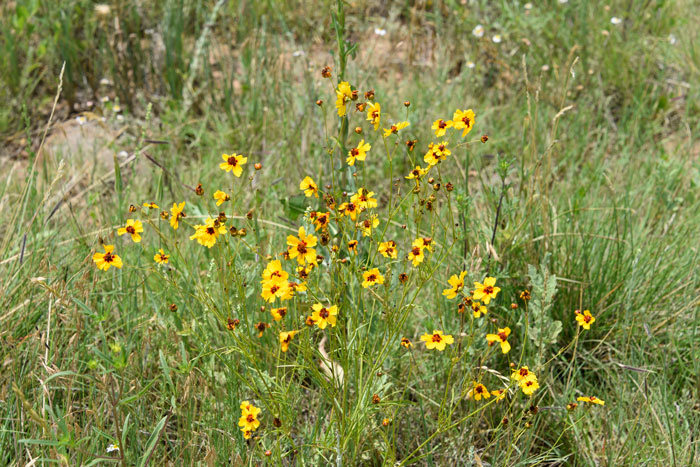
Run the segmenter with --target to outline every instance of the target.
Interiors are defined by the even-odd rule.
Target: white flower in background
[[[479,24],[473,29],[472,33],[475,37],[479,38],[483,37],[485,31],[483,26]]]
[[[111,453],[120,450],[119,446],[115,443],[113,443],[109,445],[106,450],[107,453]]]
[[[107,86],[108,86],[112,83],[106,78],[102,78],[100,81],[100,85]]]
[[[568,3],[568,0],[559,0],[560,5],[561,4],[565,4]]]
[[[531,10],[533,8],[533,4],[530,2],[524,4],[524,9],[527,10]]]
[[[472,61],[470,60],[466,62],[466,67],[469,69],[471,69],[475,68],[475,63]]]
[[[82,126],[83,125],[86,123],[86,119],[84,116],[80,115],[81,116],[77,116],[76,119],[77,123]]]
[[[117,121],[121,121],[120,122],[124,120],[124,116],[120,114],[119,113],[116,117]]]
[[[502,38],[501,35],[497,34],[492,37],[492,41],[497,44],[502,42]]]
[[[107,96],[102,96],[100,99],[101,103],[106,103],[110,101],[110,98]]]
[[[112,108],[112,109],[115,113],[119,113],[121,110],[121,108],[119,104],[115,103]]]
[[[385,29],[379,28],[375,28],[374,31],[375,34],[381,36],[385,36],[387,32]]]
[[[541,69],[544,73],[545,72],[549,71],[550,68],[549,65],[546,64],[541,67]]]
[[[622,23],[622,19],[618,17],[612,17],[610,21],[612,25],[618,25]]]
[[[299,57],[304,55],[304,52],[301,50],[299,50],[292,53],[293,57]]]
[[[673,34],[669,34],[668,39],[667,37],[668,42],[672,45],[676,45],[678,41],[677,37]]]

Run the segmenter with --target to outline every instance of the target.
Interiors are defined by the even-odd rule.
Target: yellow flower
[[[304,227],[300,226],[298,232],[298,238],[292,235],[287,236],[287,245],[289,245],[289,255],[290,259],[296,258],[299,264],[303,265],[303,264],[308,263],[317,264],[316,251],[313,247],[317,245],[317,239],[313,234],[306,235]]]
[[[474,386],[470,393],[474,400],[478,401],[482,399],[488,399],[491,395],[488,390],[484,385],[480,383],[474,382],[473,384]]]
[[[400,345],[407,349],[410,349],[413,345],[411,341],[407,338],[402,336]]]
[[[159,209],[159,207],[156,203],[152,202],[148,203],[143,203],[143,207],[145,207],[151,209]]]
[[[273,304],[276,298],[285,299],[291,298],[292,291],[287,281],[276,281],[263,281],[262,288],[261,297],[266,301]]]
[[[356,160],[363,161],[366,159],[367,153],[371,148],[370,144],[364,142],[364,138],[358,143],[357,147],[353,148],[348,152],[348,156],[346,160],[349,166],[354,166]]]
[[[224,153],[221,158],[225,161],[218,166],[224,171],[228,172],[232,171],[236,177],[240,177],[242,174],[243,168],[242,166],[247,162],[247,158],[241,155],[234,153],[230,155]]]
[[[352,91],[351,87],[348,82],[343,82],[339,83],[336,93],[336,101],[335,106],[337,109],[337,113],[340,118],[346,115],[347,107],[347,103],[351,100],[352,96]]]
[[[476,282],[474,283],[475,289],[473,296],[474,299],[483,301],[484,304],[488,305],[491,299],[495,299],[495,298],[501,289],[499,287],[495,287],[496,279],[492,277],[486,277],[483,284]]]
[[[471,130],[475,121],[475,116],[474,112],[470,109],[463,111],[458,109],[454,112],[453,117],[453,127],[457,130],[463,130],[462,137],[465,137]]]
[[[117,268],[121,268],[123,264],[121,258],[117,255],[113,253],[114,249],[114,245],[103,245],[106,253],[95,253],[93,256],[93,260],[99,269],[106,271],[112,266]]]
[[[596,319],[592,315],[589,310],[586,310],[582,313],[577,310],[576,313],[576,320],[581,327],[586,330],[590,330],[590,325],[594,323]]]
[[[216,205],[219,206],[230,199],[230,196],[224,192],[219,190],[217,190],[213,195],[213,197],[216,201]]]
[[[486,339],[490,344],[498,342],[500,343],[501,349],[503,354],[506,354],[510,351],[511,347],[507,340],[508,336],[510,335],[511,331],[509,327],[499,328],[497,334],[487,334]]]
[[[379,220],[377,215],[373,215],[363,221],[358,223],[357,226],[362,232],[363,236],[370,236],[373,228],[376,228],[379,224]]]
[[[355,254],[357,254],[357,249],[358,241],[356,240],[352,240],[348,242],[348,250],[354,253]]]
[[[431,129],[435,131],[435,135],[438,137],[444,136],[448,128],[450,128],[454,125],[452,121],[446,121],[442,119],[437,119],[432,125]]]
[[[154,261],[159,264],[167,264],[169,261],[169,255],[165,254],[164,250],[161,248],[158,253],[156,253],[154,257]]]
[[[421,336],[421,340],[424,341],[427,349],[436,349],[439,351],[444,351],[447,344],[453,344],[454,340],[451,335],[444,335],[442,331],[434,330],[432,334],[425,334]]]
[[[445,160],[447,156],[451,155],[451,151],[447,148],[449,142],[443,141],[433,146],[432,150],[435,152],[435,156],[441,160]]]
[[[369,103],[367,107],[367,119],[373,126],[375,131],[380,127],[381,112],[380,103]]]
[[[410,124],[409,122],[405,121],[392,125],[389,129],[384,129],[384,136],[385,138],[391,135],[392,134],[398,134],[399,131],[409,126]]]
[[[262,274],[263,282],[267,281],[278,282],[283,282],[287,281],[288,277],[288,273],[282,269],[281,262],[280,260],[272,260],[266,267]]]
[[[378,250],[384,257],[396,259],[398,255],[397,247],[395,241],[391,240],[380,243]]]
[[[477,301],[472,301],[471,306],[473,313],[474,318],[479,318],[487,313],[487,308]]]
[[[358,213],[360,209],[355,203],[351,202],[347,202],[342,204],[338,207],[338,211],[342,214],[351,218],[351,220],[355,221]]]
[[[316,211],[312,219],[312,222],[315,226],[315,231],[322,229],[326,230],[330,222],[330,212],[321,213]]]
[[[504,399],[506,395],[506,390],[502,389],[497,389],[499,390],[492,390],[491,393],[492,396],[496,397],[496,400],[499,401]]]
[[[429,146],[428,152],[424,155],[424,162],[426,162],[429,166],[433,166],[439,163],[441,159],[440,158],[436,151],[436,147],[432,142]]]
[[[448,299],[454,299],[464,286],[464,278],[466,274],[466,270],[459,273],[459,276],[453,275],[448,279],[448,283],[453,287],[443,290],[443,295]]]
[[[270,312],[272,316],[275,321],[280,321],[286,316],[287,312],[287,307],[281,307],[279,308],[272,308]]]
[[[530,381],[528,380],[536,381],[537,379],[535,374],[529,370],[527,366],[521,368],[512,372],[511,378],[521,383],[525,381]]]
[[[177,230],[179,226],[179,222],[180,218],[186,217],[184,210],[185,202],[183,202],[178,205],[177,203],[173,203],[173,205],[171,209],[170,222],[171,227],[175,230]]]
[[[363,273],[363,280],[362,285],[365,289],[373,286],[377,284],[384,284],[384,277],[376,267],[370,270]]]
[[[254,431],[260,426],[260,422],[258,419],[261,409],[254,406],[247,401],[243,401],[241,405],[241,416],[238,424],[241,428],[241,431],[244,432],[244,437],[247,433],[249,439],[251,433]]]
[[[408,258],[412,263],[415,268],[417,266],[424,261],[424,247],[422,239],[417,239],[413,241],[412,247],[408,254]]]
[[[352,196],[351,197],[350,201],[358,206],[361,210],[377,207],[377,200],[371,197],[376,193],[367,190],[367,189],[362,187],[358,189],[357,193]]]
[[[321,329],[325,329],[329,323],[334,328],[337,320],[338,309],[336,305],[331,306],[327,308],[320,304],[321,303],[317,303],[312,306],[313,312],[311,316],[317,326]]]
[[[589,404],[596,404],[604,406],[605,405],[605,401],[594,396],[584,396],[582,397],[578,397],[577,400],[581,402],[585,402]]]
[[[418,165],[404,178],[409,179],[414,179],[418,180],[428,172],[428,168],[424,169]]]
[[[141,241],[141,236],[139,235],[143,230],[142,222],[138,220],[128,219],[125,227],[119,228],[117,232],[119,236],[126,234],[130,234],[132,240],[137,243]]]
[[[197,240],[199,244],[210,248],[215,245],[216,242],[219,235],[226,233],[226,227],[220,223],[217,219],[207,218],[204,225],[195,225],[194,228],[196,229],[194,234],[190,236],[190,240]]]
[[[300,183],[300,189],[304,192],[306,197],[314,196],[318,198],[318,187],[312,178],[307,175]]]
[[[282,352],[287,352],[288,350],[289,345],[294,336],[300,331],[296,330],[292,330],[294,331],[284,332],[280,332],[279,337]]]
[[[525,380],[520,382],[519,384],[522,390],[525,395],[531,395],[540,387],[538,382],[535,378],[534,380]]]

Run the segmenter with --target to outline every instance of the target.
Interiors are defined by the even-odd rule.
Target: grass
[[[695,352],[700,320],[697,233],[700,229],[698,107],[697,9],[693,2],[537,2],[528,12],[520,2],[356,2],[345,7],[344,29],[335,2],[193,2],[189,1],[121,2],[104,14],[87,0],[18,2],[0,6],[0,132],[4,140],[0,192],[0,460],[2,464],[289,464],[550,465],[690,465],[698,462],[698,363]],[[341,71],[336,28],[356,49],[344,77],[362,92],[374,88],[386,122],[403,119],[407,111],[421,156],[431,138],[430,124],[459,108],[474,108],[478,123],[467,139],[490,138],[459,149],[440,168],[441,190],[406,199],[388,230],[404,254],[418,229],[432,233],[439,246],[410,284],[421,292],[403,312],[361,290],[347,269],[331,269],[310,283],[341,302],[342,325],[324,333],[305,330],[284,355],[279,352],[276,322],[258,339],[252,326],[271,317],[261,312],[260,277],[267,255],[276,255],[303,221],[302,212],[317,201],[301,196],[297,183],[307,175],[339,192],[370,186],[383,206],[390,205],[391,180],[414,168],[401,151],[388,163],[379,137],[357,177],[328,163],[329,133],[348,146],[356,144],[355,125],[372,135],[364,119],[353,116],[347,137],[334,116],[332,86],[319,75],[324,64]],[[209,198],[216,188],[232,192],[232,224],[249,235],[209,251],[162,222],[147,226],[142,247],[115,236],[133,205],[153,200],[163,208],[185,199],[189,221],[214,210]],[[449,276],[464,268],[472,281],[495,275],[503,289],[476,330],[462,329],[454,303],[441,296]],[[475,379],[494,387],[519,355],[537,369],[541,388],[531,399],[515,392],[502,405],[477,403],[462,396]],[[510,359],[489,349],[482,340],[493,318],[514,330]],[[238,427],[242,399],[263,407],[262,428],[246,443]],[[96,270],[91,258],[102,240],[115,245],[126,266],[116,273]],[[454,334],[461,351],[427,352],[418,337],[434,328]],[[249,157],[241,180],[219,170],[220,154],[235,151]],[[321,346],[344,371],[344,384],[329,378],[318,364]],[[152,266],[152,253],[167,244],[176,274]],[[607,401],[604,407],[564,409],[577,396],[593,394]],[[580,331],[573,317],[575,309],[590,309],[597,319],[589,331]],[[432,194],[440,198],[432,215],[416,203]],[[303,317],[301,300],[286,321],[289,330]],[[527,315],[519,295],[525,287],[534,293]],[[403,334],[415,342],[410,354],[396,343]],[[65,62],[60,99],[53,110],[61,66]],[[479,22],[488,29],[484,39],[471,35]],[[105,449],[120,438],[123,457]],[[235,332],[225,329],[228,317],[241,320]],[[202,182],[207,196],[199,199],[192,190]],[[370,257],[363,249],[352,271]],[[400,181],[401,196],[411,189],[410,181]],[[459,228],[445,227],[451,214]],[[400,299],[386,290],[387,303]]]

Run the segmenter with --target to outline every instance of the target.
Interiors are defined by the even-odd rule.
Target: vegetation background
[[[92,265],[91,252],[123,222],[129,203],[192,199],[191,188],[202,182],[213,189],[224,178],[216,166],[221,153],[235,150],[262,164],[239,210],[256,209],[261,218],[281,226],[264,231],[279,244],[299,214],[298,183],[324,161],[323,131],[316,99],[333,100],[319,70],[335,61],[335,34],[330,16],[336,1],[124,0],[101,4],[87,0],[20,0],[0,4],[0,352],[0,465],[99,464],[119,425],[125,431],[134,461],[178,465],[265,462],[261,453],[251,454],[237,432],[239,389],[212,350],[227,346],[226,331],[205,320],[198,325],[211,328],[206,343],[187,336],[178,321],[196,323],[197,305],[134,272],[113,285]],[[427,141],[430,121],[459,107],[473,108],[478,116],[474,134],[489,134],[488,144],[475,147],[466,184],[456,187],[469,209],[470,250],[487,244],[501,188],[496,168],[499,160],[511,161],[514,172],[504,199],[495,245],[506,305],[530,284],[527,264],[557,275],[557,290],[549,314],[564,324],[559,339],[568,343],[577,333],[572,310],[589,307],[597,317],[595,327],[581,337],[574,370],[579,390],[606,399],[606,407],[565,432],[555,410],[540,411],[525,446],[489,445],[485,421],[436,438],[426,464],[687,465],[699,463],[700,401],[698,238],[700,230],[700,94],[700,3],[691,0],[595,1],[399,1],[358,0],[346,3],[347,40],[358,46],[346,76],[360,91],[374,88],[381,102],[402,111],[401,102],[411,100],[411,124]],[[542,392],[561,405],[571,353],[566,351],[555,362]],[[400,433],[397,452],[413,451],[412,435],[424,415],[415,406],[395,422]],[[430,366],[416,382],[415,391],[428,391],[433,383]],[[357,463],[380,463],[381,455],[369,449]],[[424,306],[447,307],[437,290]],[[413,338],[426,328],[424,317],[415,316]],[[314,411],[312,399],[298,402],[300,414]],[[387,179],[387,166],[368,174],[371,180]],[[63,64],[61,96],[53,106]],[[472,31],[480,23],[486,31],[480,39]],[[176,301],[178,318],[168,309]]]

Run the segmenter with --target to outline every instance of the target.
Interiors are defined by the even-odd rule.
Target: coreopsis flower
[[[317,264],[316,251],[313,247],[317,245],[317,238],[311,234],[307,235],[303,226],[300,226],[298,232],[298,238],[292,235],[287,236],[287,245],[289,245],[289,250],[290,259],[296,258],[299,264],[312,263]]]
[[[287,307],[281,307],[279,308],[272,308],[270,311],[272,316],[275,321],[280,321],[286,316],[287,312]]]
[[[229,317],[227,320],[227,329],[230,331],[234,331],[239,324],[240,324],[240,320],[236,319],[233,319]]]
[[[326,230],[330,222],[330,212],[321,213],[317,211],[313,217],[312,222],[315,226],[315,231],[318,231],[320,229]]]
[[[181,204],[174,203],[171,209],[170,216],[170,224],[173,229],[177,230],[179,226],[179,220],[184,217],[186,217],[184,210],[185,202],[179,203]]]
[[[263,282],[268,281],[275,281],[282,282],[287,281],[288,277],[288,273],[282,269],[281,260],[273,260],[268,263],[262,274]]]
[[[357,193],[352,196],[350,201],[358,206],[362,210],[366,209],[375,208],[377,207],[377,200],[372,197],[375,193],[370,191],[363,187],[358,189]]]
[[[434,143],[430,143],[429,148],[424,157],[424,162],[431,166],[437,165],[440,161],[440,155],[435,151],[436,147]]]
[[[431,237],[423,237],[419,239],[424,249],[426,249],[431,252],[432,252],[432,247],[433,241]]]
[[[605,405],[605,401],[594,396],[584,396],[576,398],[578,402],[584,402],[588,404],[595,404],[604,406]]]
[[[473,385],[474,386],[470,393],[474,400],[478,401],[482,399],[487,399],[491,397],[491,395],[487,388],[481,383],[474,382]]]
[[[491,395],[495,397],[497,401],[503,400],[505,398],[506,394],[506,390],[502,389],[496,389],[498,390],[493,390],[491,391]]]
[[[386,129],[384,129],[384,136],[385,138],[391,135],[392,134],[398,134],[399,131],[409,126],[410,124],[409,122],[405,121],[403,121],[390,126],[390,128]]]
[[[164,250],[161,248],[155,255],[153,259],[156,263],[161,264],[167,264],[169,261],[169,255],[165,254]]]
[[[355,253],[353,254],[357,254],[357,250],[358,242],[357,240],[352,240],[348,242],[348,249],[349,251]]]
[[[510,378],[520,382],[527,380],[535,380],[537,379],[535,374],[529,370],[527,366],[523,366],[523,367],[517,370],[513,371]]]
[[[406,337],[402,337],[401,340],[400,345],[407,349],[410,349],[413,345],[411,341],[407,338]]]
[[[508,336],[510,335],[511,331],[509,327],[499,328],[497,334],[487,334],[486,337],[487,343],[488,341],[490,345],[497,342],[500,343],[501,349],[503,354],[506,354],[510,351],[511,347],[507,340]]]
[[[440,137],[444,136],[447,130],[453,126],[453,121],[446,121],[442,119],[438,119],[433,122],[431,129],[434,130],[436,137]]]
[[[260,408],[254,406],[247,401],[243,401],[240,406],[241,410],[241,416],[238,423],[245,437],[249,439],[253,431],[257,430],[260,425],[258,417],[261,412]]]
[[[491,299],[495,299],[497,295],[501,289],[495,286],[496,282],[496,279],[492,277],[486,277],[483,284],[478,282],[474,283],[475,288],[473,296],[474,300],[480,300],[486,305],[488,305]]]
[[[105,253],[94,253],[93,260],[99,269],[106,271],[112,266],[117,268],[121,268],[123,264],[121,258],[117,255],[113,253],[114,249],[114,245],[103,245]]]
[[[442,294],[448,299],[454,299],[457,295],[464,287],[464,278],[466,274],[466,270],[459,273],[459,276],[453,275],[448,279],[448,283],[452,286],[450,288],[444,289]]]
[[[529,291],[527,290],[523,290],[520,294],[520,298],[525,301],[529,301],[531,299],[531,295]]]
[[[424,261],[424,248],[423,244],[422,239],[417,239],[412,243],[412,247],[408,254],[408,258],[412,263],[415,268],[417,266]]]
[[[226,227],[218,222],[218,221],[209,217],[206,220],[204,225],[195,225],[194,228],[196,229],[194,234],[190,236],[190,240],[196,239],[198,243],[209,248],[215,245],[219,235],[226,234]]]
[[[436,157],[440,160],[446,160],[447,156],[451,155],[451,151],[447,147],[449,143],[447,141],[443,141],[433,146],[433,150]]]
[[[318,186],[311,177],[307,176],[300,182],[300,188],[304,193],[306,197],[314,196],[318,198]]]
[[[290,291],[289,283],[285,280],[286,281],[273,280],[275,281],[263,281],[262,286],[261,297],[266,301],[270,303],[275,303],[276,298],[285,299],[294,291]]]
[[[413,140],[407,140],[405,143],[409,152],[412,152],[414,149],[418,141],[415,139]]]
[[[351,220],[355,221],[360,210],[359,206],[352,202],[347,202],[342,204],[338,207],[338,211],[343,215],[348,216],[352,219]]]
[[[479,302],[477,301],[472,301],[471,305],[470,305],[472,309],[474,318],[479,318],[487,313],[487,308]]]
[[[371,144],[365,142],[363,138],[358,144],[357,147],[351,148],[346,159],[349,166],[354,166],[356,160],[363,161],[366,159],[367,153],[371,148]]]
[[[425,334],[421,336],[421,340],[424,341],[427,349],[436,349],[443,352],[448,344],[453,344],[454,340],[451,335],[444,335],[442,331],[438,330],[434,330],[432,334]]]
[[[220,190],[217,190],[213,195],[213,199],[217,200],[216,201],[216,205],[219,206],[230,199],[230,196],[226,193]]]
[[[377,284],[384,284],[384,277],[376,267],[370,270],[363,273],[363,280],[362,285],[365,289],[373,286]]]
[[[148,202],[150,203],[143,203],[143,207],[145,207],[151,209],[159,209],[159,207],[156,203],[152,202]]]
[[[595,322],[595,317],[591,314],[589,310],[584,310],[583,314],[579,310],[576,310],[576,320],[581,327],[586,330],[589,330],[591,325]]]
[[[383,256],[387,258],[391,258],[395,259],[398,255],[397,247],[395,241],[390,240],[385,242],[381,242],[378,249],[379,253]]]
[[[305,266],[298,266],[297,269],[297,276],[302,280],[307,280],[311,271],[313,270],[314,266],[313,264],[309,264]]]
[[[344,82],[339,83],[338,87],[336,91],[336,98],[335,107],[336,107],[338,116],[342,117],[346,115],[347,107],[347,103],[352,100],[353,94],[351,87],[349,83],[344,81]]]
[[[415,179],[417,180],[424,176],[428,171],[428,168],[424,169],[418,165],[406,176],[404,177],[407,179]]]
[[[462,137],[465,137],[471,130],[475,121],[475,115],[471,108],[465,111],[458,109],[454,113],[452,122],[455,130],[463,130]]]
[[[222,169],[227,172],[232,172],[236,177],[240,177],[242,174],[243,168],[242,166],[247,162],[247,158],[241,155],[234,153],[230,155],[224,153],[221,158],[225,161],[218,166]]]
[[[317,303],[312,306],[313,312],[311,316],[317,326],[321,329],[325,329],[329,323],[332,328],[336,326],[337,319],[338,309],[336,305],[331,306],[327,308],[323,305],[319,303]]]
[[[134,242],[139,243],[141,239],[140,233],[143,232],[143,227],[141,221],[138,220],[128,219],[125,226],[117,230],[118,235],[121,236],[128,233],[131,237]]]
[[[270,327],[270,324],[265,322],[259,322],[254,325],[254,326],[257,331],[258,331],[258,336],[256,337],[261,338],[263,335],[264,331]]]
[[[282,352],[287,352],[288,350],[289,345],[294,336],[300,331],[296,330],[292,330],[294,331],[284,332],[280,332],[279,337]]]
[[[373,215],[368,218],[358,223],[357,226],[362,232],[363,236],[370,236],[373,228],[376,228],[379,224],[379,220],[377,215]]]
[[[519,383],[520,386],[522,391],[525,395],[531,395],[540,387],[538,382],[535,378],[535,380],[526,380]]]
[[[367,119],[373,126],[375,131],[379,129],[381,117],[381,111],[380,104],[376,103],[370,102],[367,107]]]
[[[574,402],[570,402],[572,403],[568,403],[566,407],[568,411],[571,411],[577,408],[578,406],[578,404]]]

